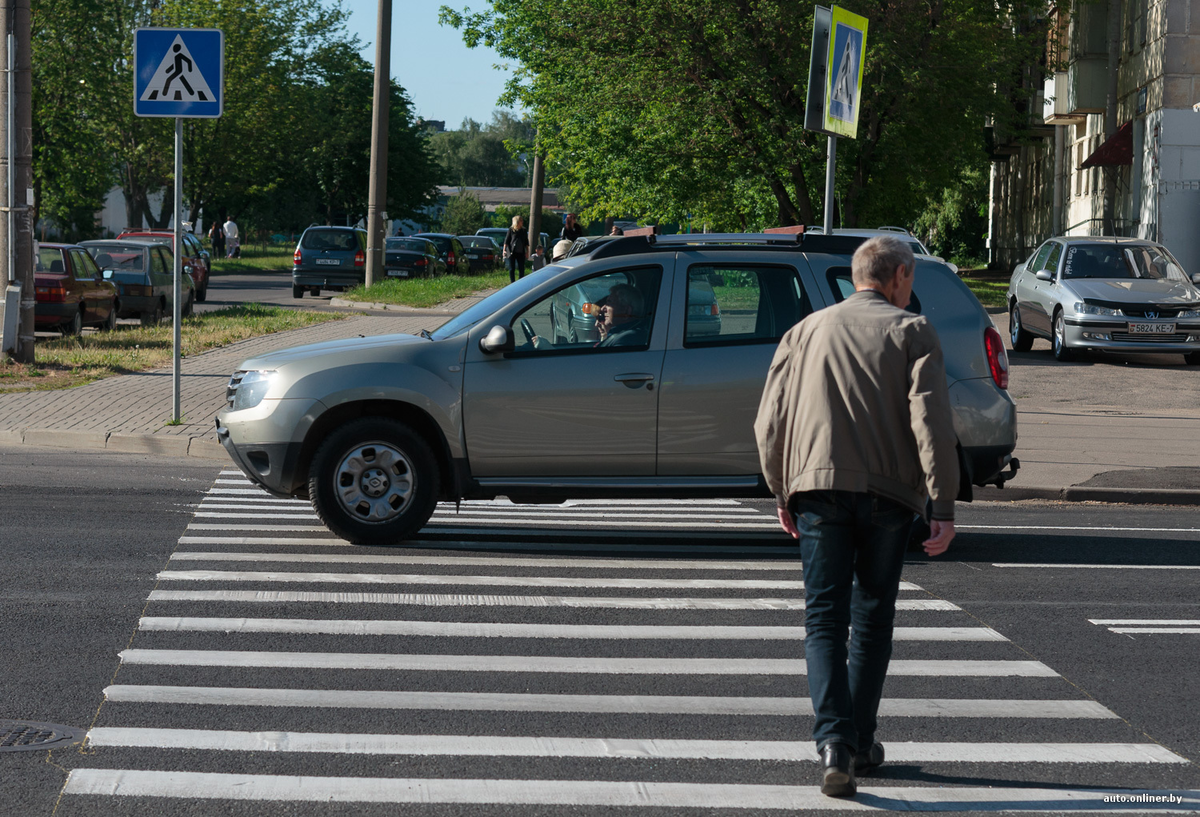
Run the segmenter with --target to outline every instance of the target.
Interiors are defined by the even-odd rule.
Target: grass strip
[[[1009,284],[1008,280],[992,280],[964,277],[963,281],[984,307],[1004,307],[1006,303],[1006,295]]]
[[[0,361],[0,391],[11,392],[70,388],[110,376],[154,369],[169,365],[172,359],[172,326],[165,322],[153,327],[128,327],[121,325],[113,332],[88,332],[81,336],[37,341],[35,348],[36,363],[29,365]],[[295,310],[257,304],[246,304],[193,315],[181,322],[181,356],[188,357],[250,338],[346,318],[343,314]]]
[[[446,275],[433,278],[398,279],[393,278],[377,282],[369,288],[359,286],[346,291],[340,296],[350,300],[368,303],[384,303],[426,308],[436,306],[456,298],[466,297],[482,291],[501,288],[509,283],[508,273],[502,269],[475,275]]]
[[[243,246],[240,258],[212,258],[213,275],[239,274],[271,272],[290,272],[293,266],[293,250],[287,247],[271,247],[264,249],[255,249]]]

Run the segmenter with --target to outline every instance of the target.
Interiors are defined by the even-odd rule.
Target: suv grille
[[[233,373],[227,386],[226,397],[227,407],[232,408],[234,403],[235,394],[246,372],[238,370]]]

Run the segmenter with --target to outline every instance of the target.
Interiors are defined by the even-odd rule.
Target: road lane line
[[[147,631],[183,631],[237,633],[265,633],[490,638],[648,640],[803,640],[806,628],[789,626],[651,625],[567,625],[547,624],[308,619],[193,617],[142,617],[138,628]],[[893,639],[900,641],[1008,641],[1003,635],[987,627],[896,627]]]
[[[288,732],[257,732],[218,730],[97,727],[87,733],[88,746],[291,753],[319,753],[361,755],[518,757],[794,761],[815,761],[819,756],[814,746],[800,741],[640,739],[636,738],[592,738],[548,736],[424,735]],[[1114,743],[954,743],[888,742],[887,755],[888,762],[1053,763],[1126,763],[1185,764],[1190,761],[1156,744]]]
[[[1178,797],[1181,810],[1193,811],[1200,807],[1200,791],[1176,790],[1134,791],[1130,789],[914,786],[861,786],[858,799],[827,798],[814,786],[635,781],[330,777],[91,769],[72,769],[63,790],[65,794],[330,803],[337,802],[365,802],[399,804],[446,803],[488,805],[627,807],[636,809],[669,808],[813,811],[1011,811],[1060,813],[1064,811],[1134,811],[1121,804],[1105,803],[1105,796],[1115,793]]]
[[[211,552],[176,552],[170,556],[170,561],[211,561],[420,565],[463,566],[495,566],[515,568],[558,568],[676,570],[765,571],[801,571],[801,563],[795,559],[768,561],[619,559],[577,557],[573,558],[442,556],[392,554],[266,553]]]
[[[192,530],[243,532],[251,531],[266,532],[324,533],[329,533],[329,529],[322,525],[314,526],[268,525],[244,524],[220,524],[192,522],[188,524],[187,529]]]
[[[1200,634],[1200,627],[1170,627],[1148,628],[1122,627],[1108,627],[1111,632],[1119,634]]]
[[[1166,626],[1200,626],[1200,619],[1089,619],[1088,622],[1098,625],[1133,625]]]
[[[689,521],[634,521],[624,522],[616,518],[602,520],[591,518],[522,518],[493,517],[473,519],[462,516],[440,517],[436,515],[427,523],[431,525],[452,524],[468,528],[476,528],[497,525],[544,525],[555,524],[576,527],[599,528],[651,527],[658,528],[702,528],[707,524],[721,529],[774,530],[783,534],[777,521],[764,516],[761,521],[746,519],[728,522],[708,517],[699,519],[693,515],[688,517]]]
[[[795,558],[796,550],[774,546],[747,546],[667,545],[654,543],[634,544],[597,544],[552,542],[532,543],[517,541],[461,541],[410,539],[405,542],[411,547],[445,551],[464,550],[508,551],[558,553],[585,552],[592,556],[598,553],[629,553],[661,555],[675,554],[697,556],[780,556],[790,559]],[[322,546],[356,547],[345,541],[330,537],[252,537],[230,536],[185,536],[179,539],[179,544],[235,545]]]
[[[1076,564],[1064,563],[1046,564],[1024,563],[993,563],[992,567],[1003,568],[1022,568],[1045,569],[1054,568],[1077,569],[1145,570],[1200,570],[1200,565],[1139,565],[1117,564]]]
[[[805,659],[647,658],[578,656],[343,653],[264,651],[135,649],[122,650],[118,655],[124,664],[163,666],[461,672],[664,675],[806,675]],[[1016,660],[891,660],[889,667],[890,676],[943,677],[1059,677],[1056,672],[1041,662]]]
[[[1193,533],[1200,532],[1200,528],[1127,527],[1113,526],[1060,526],[1038,525],[960,525],[956,525],[956,530],[964,529],[987,530],[1033,530],[1037,531],[1048,530],[1078,531],[1145,532],[1184,532]]]
[[[271,545],[352,547],[349,542],[340,539],[308,537],[304,538],[256,537],[224,537],[184,536],[179,539],[179,545]]]
[[[803,590],[803,581],[763,579],[732,579],[698,578],[681,579],[661,578],[542,576],[462,575],[411,573],[342,573],[270,571],[167,570],[158,573],[158,579],[164,581],[233,581],[381,584],[403,584],[588,588],[661,589],[756,589]],[[902,583],[902,590],[921,589],[906,583]]]
[[[108,701],[118,703],[164,703],[168,704],[443,711],[542,712],[553,713],[730,716],[811,716],[813,712],[809,697],[652,696],[638,695],[592,695],[415,691],[324,690],[146,685],[112,685],[103,690]],[[884,699],[880,706],[880,715],[895,717],[1079,719],[1115,719],[1119,716],[1092,700],[944,699]]]
[[[676,597],[594,597],[459,594],[424,594],[400,593],[250,590],[153,590],[147,601],[191,601],[248,603],[385,604],[393,605],[490,607],[494,606],[677,610],[801,610],[805,608],[805,599],[713,597],[696,598]],[[901,599],[896,602],[897,610],[914,611],[957,611],[962,609],[947,601],[932,599]]]

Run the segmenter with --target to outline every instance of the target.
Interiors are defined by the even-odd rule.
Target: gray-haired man
[[[763,473],[777,500],[781,526],[800,542],[806,598],[805,647],[809,690],[815,714],[814,734],[823,767],[822,793],[848,797],[856,792],[855,772],[865,772],[883,763],[883,746],[875,741],[878,708],[892,648],[893,621],[902,565],[914,513],[924,514],[928,496],[932,498],[931,537],[923,545],[929,556],[944,553],[954,536],[954,504],[959,482],[959,471],[940,341],[928,320],[905,310],[912,294],[915,260],[905,242],[884,235],[865,242],[852,257],[852,277],[856,292],[842,303],[812,314],[784,335],[771,366],[755,426]]]

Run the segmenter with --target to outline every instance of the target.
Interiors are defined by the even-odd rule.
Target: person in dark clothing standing
[[[510,228],[503,243],[503,253],[510,275],[510,284],[525,275],[525,265],[528,249],[528,236],[525,230],[522,216],[513,216]]]
[[[218,218],[213,224],[208,234],[211,241],[213,258],[223,258],[225,253],[225,238],[221,223]]]
[[[573,242],[584,234],[584,230],[578,223],[576,214],[569,212],[566,216],[565,223],[560,235],[560,240],[568,240]]]

